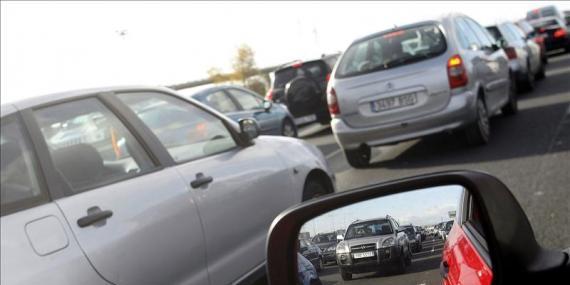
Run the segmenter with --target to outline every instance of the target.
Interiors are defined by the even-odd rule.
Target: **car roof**
[[[38,96],[24,99],[12,102],[6,105],[11,105],[19,110],[31,108],[52,102],[62,101],[94,94],[114,92],[141,91],[158,91],[171,93],[176,91],[165,87],[149,86],[113,86],[111,87],[105,87],[84,89],[74,90]],[[5,105],[2,105],[2,110],[5,110]]]
[[[385,217],[378,217],[380,218],[376,218],[361,220],[357,220],[351,223],[351,225],[354,224],[369,222],[374,221],[379,221],[384,220],[388,221],[389,219]]]

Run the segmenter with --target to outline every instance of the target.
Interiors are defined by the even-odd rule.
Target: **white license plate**
[[[413,94],[408,94],[392,97],[370,102],[371,110],[373,112],[379,112],[387,110],[394,109],[406,106],[410,106],[417,103],[417,97],[415,93],[411,93]]]
[[[353,256],[353,258],[357,259],[362,258],[371,257],[375,256],[375,252],[372,251],[370,252],[354,253]]]
[[[314,114],[310,115],[304,116],[297,118],[295,118],[295,124],[300,124],[312,122],[316,120],[316,115]]]

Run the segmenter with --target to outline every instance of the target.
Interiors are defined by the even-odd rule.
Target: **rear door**
[[[80,246],[94,268],[107,280],[115,284],[208,284],[205,257],[204,238],[195,202],[189,189],[175,169],[159,167],[156,157],[148,154],[149,145],[140,139],[140,134],[131,133],[132,125],[125,126],[125,117],[119,117],[98,98],[91,97],[39,108],[33,111],[39,134],[53,162],[53,166],[62,176],[67,186],[57,190],[64,196],[56,201]],[[155,105],[146,108],[160,108]]]
[[[422,116],[441,110],[446,106],[450,98],[450,91],[446,66],[448,57],[443,56],[447,49],[446,39],[438,24],[434,23],[384,33],[355,43],[344,53],[336,69],[333,86],[336,92],[343,120],[353,127],[365,127],[382,123],[387,124]]]
[[[0,279],[0,284],[102,284],[104,281],[89,264],[75,240],[62,214],[56,205],[50,201],[44,177],[41,172],[37,157],[24,125],[17,114],[2,116],[0,138],[1,160],[0,201],[1,216],[0,221],[1,246]],[[2,106],[3,112],[6,106]]]
[[[290,181],[292,174],[275,153],[274,146],[260,139],[255,140],[255,145],[245,148],[237,145],[232,132],[221,119],[190,103],[170,94],[153,92],[120,94],[117,96],[133,109],[163,145],[176,164],[174,169],[181,174],[194,196],[204,230],[205,244],[200,248],[206,250],[211,284],[229,284],[263,263],[265,259],[265,243],[268,229],[273,219],[283,210],[294,203],[294,197]],[[159,112],[156,117],[168,116],[172,109],[187,114],[167,121],[153,121],[142,113],[139,108],[149,105],[161,105],[165,113]],[[170,132],[180,134],[175,140],[171,140]]]

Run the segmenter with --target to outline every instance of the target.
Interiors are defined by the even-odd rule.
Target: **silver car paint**
[[[305,142],[292,138],[259,136],[252,147],[239,149],[141,176],[57,200],[52,203],[2,217],[2,272],[12,272],[12,274],[2,274],[2,284],[34,283],[53,284],[100,284],[105,282],[102,276],[116,284],[226,284],[236,280],[264,263],[266,234],[272,220],[280,211],[301,201],[304,183],[310,172],[318,169],[334,179],[323,155],[317,148]],[[38,217],[29,213],[51,205],[66,231],[69,245],[53,253],[49,258],[38,258],[31,245],[14,228],[24,228],[26,222]],[[13,113],[16,106],[22,109],[57,100],[69,99],[83,95],[124,90],[148,90],[177,94],[166,88],[132,87],[118,88],[114,87],[70,92],[18,102],[13,105],[2,105],[2,116]],[[94,206],[113,211],[113,216],[103,223],[83,228],[77,226],[77,219],[85,216],[87,209]],[[215,176],[211,189],[191,189],[188,184],[193,178],[194,170]],[[236,123],[203,104],[205,109],[220,116],[234,129],[239,129]],[[208,246],[217,246],[208,241],[214,241],[227,250],[221,254],[217,248],[208,253]],[[40,235],[48,236],[54,232],[42,226]],[[209,234],[203,233],[202,222]],[[208,263],[212,266],[212,271],[207,268]],[[257,185],[260,178],[263,186]],[[196,104],[196,100],[186,99]],[[261,179],[259,173],[266,174]]]
[[[353,77],[339,79],[334,77],[338,64],[333,71],[328,89],[334,86],[341,112],[340,116],[333,116],[331,126],[337,143],[344,149],[353,149],[364,143],[374,146],[394,143],[461,127],[473,122],[476,117],[476,98],[479,90],[483,89],[488,112],[492,115],[508,102],[508,64],[505,54],[502,50],[491,52],[480,49],[464,49],[459,45],[456,37],[454,17],[466,17],[461,15],[453,15],[443,18],[437,22],[427,22],[438,24],[447,39],[448,47],[445,53],[434,58],[403,66]],[[372,113],[367,109],[369,101],[418,91],[418,104],[380,113]],[[449,58],[456,53],[461,55],[469,78],[467,87],[450,90],[448,81],[446,65]]]
[[[23,284],[108,284],[93,269],[77,243],[64,217],[54,202],[42,205],[2,217],[0,225],[1,243],[0,284],[10,285]]]

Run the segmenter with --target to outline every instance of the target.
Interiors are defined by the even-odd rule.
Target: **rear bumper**
[[[381,248],[376,250],[376,256],[372,258],[365,260],[358,260],[352,259],[351,255],[349,254],[346,255],[347,259],[343,260],[337,255],[337,263],[340,268],[346,272],[354,274],[379,271],[381,269],[387,267],[394,267],[399,265],[404,257],[401,253],[400,247],[393,246],[388,248]]]
[[[468,125],[476,120],[476,94],[470,90],[467,90],[462,93],[452,95],[448,105],[441,111],[424,116],[390,124],[383,124],[371,127],[355,128],[348,125],[340,118],[333,118],[331,122],[331,126],[336,142],[344,149],[354,149],[359,147],[362,143],[372,146],[376,146],[396,143],[429,135],[459,128]]]
[[[546,39],[544,43],[545,45],[546,50],[549,51],[565,48],[569,48],[570,46],[570,35],[565,36],[567,37],[560,38],[556,38],[550,37]]]

